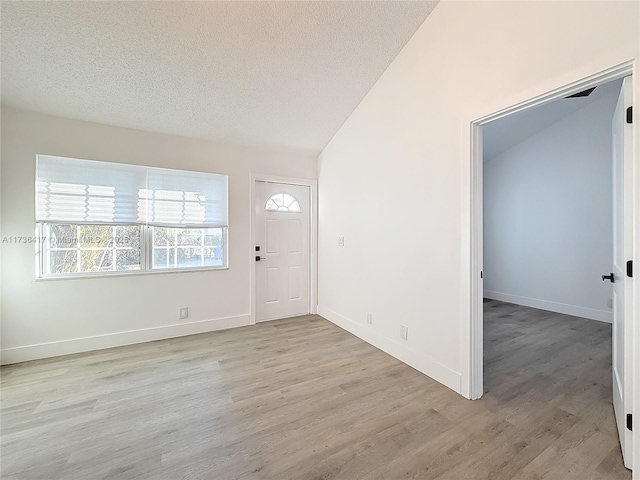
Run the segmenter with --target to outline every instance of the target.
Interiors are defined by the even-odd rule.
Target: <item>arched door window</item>
[[[270,197],[267,201],[265,205],[265,210],[268,211],[291,212],[296,213],[300,213],[301,209],[299,204],[297,200],[291,195],[287,193],[276,193]]]

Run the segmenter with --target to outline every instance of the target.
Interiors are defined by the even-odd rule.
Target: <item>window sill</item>
[[[66,280],[89,279],[102,279],[116,277],[131,277],[153,275],[158,275],[178,273],[195,273],[211,271],[229,270],[229,266],[221,266],[219,267],[207,267],[164,269],[156,269],[148,271],[123,271],[117,272],[73,273],[53,275],[41,276],[35,278],[35,282],[42,282]]]

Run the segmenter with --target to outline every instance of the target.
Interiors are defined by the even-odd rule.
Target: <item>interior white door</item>
[[[255,185],[255,272],[256,322],[306,314],[310,312],[309,305],[309,275],[310,261],[309,257],[310,203],[310,188],[305,186],[257,181]]]
[[[612,281],[613,293],[612,365],[613,379],[613,401],[615,414],[625,466],[632,469],[633,444],[632,433],[627,426],[627,415],[631,414],[633,386],[632,364],[633,358],[633,341],[631,328],[632,314],[632,291],[631,279],[627,275],[627,263],[632,257],[633,240],[632,152],[632,124],[627,122],[627,110],[632,101],[631,77],[626,77],[623,82],[612,122],[613,184],[613,266],[610,276],[603,276],[603,280]]]

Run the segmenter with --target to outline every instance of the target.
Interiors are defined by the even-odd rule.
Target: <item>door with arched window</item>
[[[255,272],[256,322],[300,315],[309,313],[309,285],[310,262],[309,255],[310,233],[310,190],[308,186],[256,181],[255,188]]]

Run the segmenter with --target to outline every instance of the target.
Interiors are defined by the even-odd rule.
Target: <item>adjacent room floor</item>
[[[611,403],[610,358],[610,325],[492,301],[485,303],[486,394],[482,400],[471,402],[316,315],[283,320],[242,328],[17,365],[2,368],[2,479],[148,479],[233,480],[408,479],[625,479],[632,477],[622,465]]]

